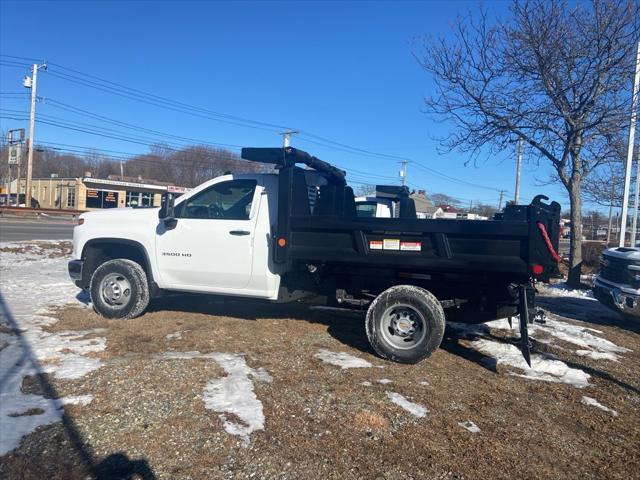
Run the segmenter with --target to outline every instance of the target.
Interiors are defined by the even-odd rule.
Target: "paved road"
[[[75,223],[67,220],[34,220],[7,218],[0,218],[0,242],[32,240],[71,240],[73,228]]]

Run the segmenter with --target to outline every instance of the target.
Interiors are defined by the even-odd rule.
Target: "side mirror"
[[[173,193],[166,192],[162,196],[160,209],[158,213],[158,217],[162,220],[169,217],[173,217],[174,213],[174,204],[175,198]]]
[[[162,195],[161,206],[158,215],[159,219],[164,223],[165,227],[170,230],[176,227],[177,220],[174,216],[174,207],[175,197],[173,193],[166,192]]]

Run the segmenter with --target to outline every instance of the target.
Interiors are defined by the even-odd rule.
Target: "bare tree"
[[[370,184],[362,184],[357,187],[356,192],[356,196],[375,196],[376,192],[376,185]]]
[[[441,193],[434,193],[429,194],[428,198],[432,201],[434,205],[439,206],[445,205],[449,205],[457,208],[461,206],[462,202],[458,199],[449,195]]]
[[[555,176],[568,191],[571,211],[570,267],[568,285],[579,286],[582,260],[581,251],[581,219],[583,179],[601,164],[613,156],[612,146],[628,124],[635,48],[639,35],[640,5],[634,0],[593,0],[589,3],[557,0],[523,0],[513,2],[510,18],[489,24],[486,12],[481,12],[479,19],[459,18],[454,26],[456,40],[425,41],[424,48],[416,57],[420,63],[435,79],[436,90],[425,102],[427,112],[441,119],[452,121],[458,129],[441,141],[446,150],[458,149],[470,153],[472,158],[504,149],[515,138],[521,137],[536,160],[548,161],[554,168]]]

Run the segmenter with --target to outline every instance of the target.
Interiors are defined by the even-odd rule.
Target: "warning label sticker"
[[[421,251],[421,242],[408,242],[402,241],[400,244],[400,250],[403,251],[415,251],[417,252]]]
[[[382,250],[383,248],[383,244],[382,240],[371,240],[369,243],[369,248],[372,250]]]
[[[383,242],[383,249],[386,250],[400,250],[400,240],[398,239],[384,239]]]

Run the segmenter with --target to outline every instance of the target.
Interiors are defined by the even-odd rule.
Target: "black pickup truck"
[[[447,319],[477,323],[520,314],[521,347],[526,360],[530,362],[527,325],[535,309],[534,281],[546,282],[557,270],[560,205],[540,195],[529,205],[508,206],[492,220],[417,219],[414,202],[403,188],[390,186],[386,190],[397,194],[399,218],[358,218],[353,191],[347,184],[345,172],[300,150],[289,148],[243,148],[242,158],[272,167],[272,173],[231,175],[213,179],[176,200],[168,193],[154,219],[140,210],[93,217],[89,213],[80,218],[86,224],[74,230],[74,257],[69,270],[77,285],[90,290],[96,311],[109,318],[129,318],[143,313],[150,297],[172,290],[262,298],[280,302],[295,301],[320,302],[366,310],[366,330],[371,345],[379,355],[395,361],[413,363],[429,356],[441,344]]]

